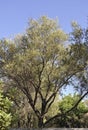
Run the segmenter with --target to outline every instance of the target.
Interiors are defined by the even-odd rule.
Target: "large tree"
[[[57,21],[48,18],[44,16],[37,20],[30,19],[29,25],[25,33],[26,34],[19,35],[13,40],[6,40],[8,39],[1,40],[0,45],[0,75],[7,87],[9,86],[12,87],[16,87],[20,89],[27,98],[28,101],[38,120],[38,127],[45,127],[49,121],[55,118],[56,117],[55,115],[51,116],[49,120],[44,120],[47,113],[54,102],[56,97],[57,97],[58,93],[62,87],[67,85],[68,84],[70,79],[78,73],[83,70],[85,66],[85,62],[80,62],[83,58],[85,50],[83,46],[81,47],[77,45],[71,46],[67,46],[66,42],[68,37],[62,30],[59,26],[57,22]]]

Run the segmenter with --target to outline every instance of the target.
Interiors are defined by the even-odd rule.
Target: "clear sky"
[[[60,24],[64,31],[68,32],[72,29],[71,28],[70,24],[72,20],[74,20],[78,21],[78,23],[84,27],[87,25],[88,7],[88,0],[0,0],[0,38],[8,37],[12,37],[17,34],[20,33],[24,32],[27,26],[28,20],[28,19],[33,18],[38,18],[43,15],[46,15],[51,18],[55,18],[58,17],[59,21]]]

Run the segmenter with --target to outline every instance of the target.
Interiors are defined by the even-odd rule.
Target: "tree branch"
[[[62,114],[58,114],[52,117],[47,121],[44,123],[44,127],[45,126],[54,119],[65,115],[69,113],[75,109],[79,104],[82,100],[88,93],[88,90],[76,103],[74,106],[64,113]]]

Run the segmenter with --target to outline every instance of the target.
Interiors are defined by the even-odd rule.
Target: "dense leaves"
[[[63,116],[63,115],[60,117],[62,118],[57,121],[57,125],[60,127],[77,127],[75,128],[80,127],[78,128],[83,127],[88,127],[84,119],[84,116],[87,112],[88,114],[88,108],[85,104],[84,102],[80,102],[78,106],[77,107],[76,106],[74,110],[69,113],[67,113],[67,114]],[[80,97],[79,95],[74,94],[73,96],[71,95],[65,96],[59,104],[59,108],[62,114],[63,113],[64,113],[73,107],[77,101]],[[59,124],[61,121],[61,119],[63,123],[64,121],[64,123]]]
[[[11,104],[12,104],[10,100],[6,97],[5,98],[2,92],[0,92],[0,129],[3,130],[7,130],[9,127],[11,123],[12,117],[10,111]]]

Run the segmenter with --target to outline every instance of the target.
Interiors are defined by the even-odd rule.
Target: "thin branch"
[[[46,100],[48,95],[49,94],[50,86],[51,82],[50,84],[49,74],[48,76],[48,84],[46,93],[45,98]]]
[[[46,114],[48,111],[48,110],[54,101],[56,96],[55,94],[54,96],[50,103],[49,103],[45,112]]]

